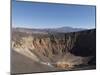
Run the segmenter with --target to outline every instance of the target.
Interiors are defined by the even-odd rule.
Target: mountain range
[[[88,29],[78,28],[67,27],[53,28],[46,28],[42,29],[36,28],[28,28],[16,27],[17,28],[12,28],[12,31],[27,32],[28,34],[28,32],[31,33],[62,33],[75,32],[86,30]]]

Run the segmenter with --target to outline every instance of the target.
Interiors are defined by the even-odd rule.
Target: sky
[[[59,4],[53,3],[55,4],[48,3],[44,3],[28,2],[22,2],[13,0],[12,3],[12,27],[18,27],[35,28],[54,28],[65,27],[82,28],[89,28],[87,29],[95,28],[95,6],[84,5],[80,5],[64,4]]]

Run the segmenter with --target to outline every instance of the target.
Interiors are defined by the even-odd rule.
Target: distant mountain
[[[27,32],[28,33],[62,33],[75,32],[86,30],[87,29],[78,28],[66,27],[62,27],[60,28],[46,28],[42,29],[28,28],[12,28],[12,31]]]
[[[86,30],[87,29],[78,28],[66,27],[59,27],[61,28],[49,29],[48,30],[49,32],[53,32],[51,31],[56,32],[65,33],[70,32],[74,32]]]

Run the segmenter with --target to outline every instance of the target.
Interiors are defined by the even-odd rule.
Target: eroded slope
[[[96,36],[95,29],[90,29],[92,30],[87,30],[78,32],[64,33],[49,33],[43,34],[35,33],[31,34],[33,33],[18,32],[14,31],[12,33],[12,49],[17,52],[35,61],[36,62],[38,62],[42,64],[62,70],[62,69],[67,70],[69,70],[76,67],[78,65],[95,65],[96,63]]]

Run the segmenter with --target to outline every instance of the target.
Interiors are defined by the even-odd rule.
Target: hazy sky
[[[85,6],[65,4],[66,5],[62,4],[54,4],[42,3],[26,2],[17,2],[13,1],[12,4],[12,26],[15,27],[21,27],[36,28],[51,28],[62,27],[66,26],[78,28],[95,28],[95,6]]]

